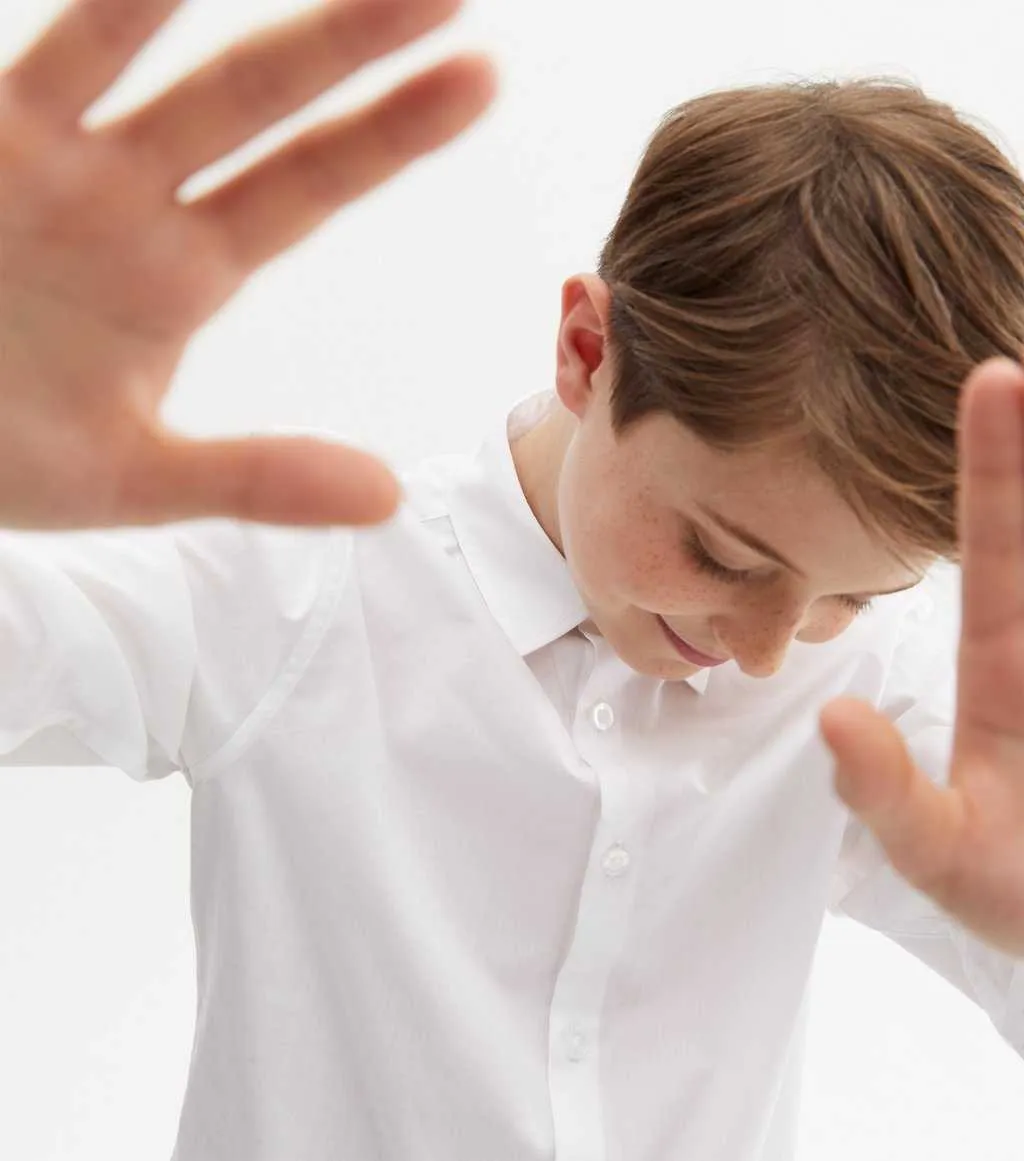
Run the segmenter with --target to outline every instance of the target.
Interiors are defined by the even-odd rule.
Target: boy
[[[471,457],[440,457],[406,473],[401,507],[392,475],[369,457],[310,439],[189,442],[161,427],[155,412],[190,336],[260,266],[348,201],[471,122],[493,90],[484,61],[454,60],[187,206],[172,195],[185,179],[358,66],[432,27],[455,8],[451,0],[352,0],[306,14],[239,47],[129,117],[86,134],[77,121],[176,5],[175,0],[79,0],[0,80],[1,345],[0,514],[10,530],[65,530],[61,537],[3,536],[0,612],[7,675],[0,689],[0,747],[9,763],[108,762],[141,781],[180,770],[190,782],[199,1011],[176,1161],[481,1161],[768,1161],[791,1156],[805,992],[822,918],[830,906],[886,932],[983,1005],[1008,1041],[1024,1052],[1024,375],[1012,360],[1024,339],[1024,186],[993,145],[915,89],[865,84],[711,94],[670,116],[651,143],[597,271],[565,282],[554,391],[525,398]],[[963,557],[961,647],[942,635],[931,565]]]

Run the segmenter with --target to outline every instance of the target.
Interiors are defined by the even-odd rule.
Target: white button
[[[615,716],[611,706],[604,702],[599,702],[593,708],[591,712],[591,717],[594,725],[598,730],[605,731],[611,728],[615,720]]]
[[[576,1062],[583,1060],[587,1051],[587,1038],[583,1031],[577,1026],[573,1026],[568,1029],[566,1040],[566,1053],[569,1060]]]
[[[610,877],[617,877],[623,874],[628,870],[631,860],[628,851],[620,844],[615,844],[607,850],[602,859],[602,866],[606,875]]]

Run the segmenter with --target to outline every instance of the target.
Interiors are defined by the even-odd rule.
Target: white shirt
[[[0,535],[0,617],[5,675],[0,683],[0,748],[6,764],[111,764],[139,781],[181,771],[192,788],[192,901],[199,975],[196,1037],[174,1161],[788,1161],[794,1150],[805,1003],[815,947],[827,908],[842,911],[889,935],[982,1005],[1001,1034],[1024,1055],[1024,967],[970,937],[890,871],[876,843],[833,795],[831,758],[817,728],[817,709],[844,693],[884,706],[934,779],[945,780],[953,719],[956,643],[936,574],[914,592],[882,599],[832,643],[795,645],[774,678],[750,679],[733,662],[675,683],[631,672],[597,635],[579,630],[587,615],[561,557],[532,516],[517,480],[507,438],[538,419],[553,398],[547,392],[523,401],[473,455],[434,457],[404,474],[405,504],[389,524],[370,529],[290,529],[217,519],[105,532]]]

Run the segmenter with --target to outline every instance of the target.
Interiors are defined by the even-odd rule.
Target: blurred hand
[[[176,8],[181,0],[75,0],[29,50],[0,75],[0,526],[45,529],[151,524],[215,515],[280,524],[373,524],[393,514],[399,486],[391,472],[371,455],[306,436],[193,441],[162,426],[157,413],[190,338],[260,267],[303,239],[337,210],[390,178],[416,158],[443,145],[473,122],[494,97],[494,72],[485,57],[455,57],[402,84],[369,106],[305,133],[231,182],[187,204],[176,194],[180,185],[363,66],[434,29],[457,11],[461,0],[346,0],[322,5],[239,42],[131,115],[86,132],[80,121]]]
[[[836,757],[836,788],[840,799],[874,832],[895,870],[976,936],[1001,952],[1024,959],[1024,371],[1018,363],[996,357],[972,371],[961,396],[959,522],[962,545],[962,612],[957,675],[957,705],[948,786],[936,786],[916,764],[898,728],[868,702],[847,698],[830,701],[819,716],[823,735]]]

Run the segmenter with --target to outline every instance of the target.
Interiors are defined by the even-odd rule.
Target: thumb
[[[306,435],[193,440],[165,429],[151,433],[140,443],[118,494],[118,522],[149,524],[219,516],[263,523],[291,525],[372,525],[392,517],[401,498],[401,487],[390,469],[370,453]]]
[[[818,716],[822,733],[836,759],[835,786],[838,796],[875,834],[896,870],[920,890],[931,892],[951,874],[963,822],[961,797],[953,790],[937,786],[918,768],[899,730],[868,702],[846,698],[830,702]]]

